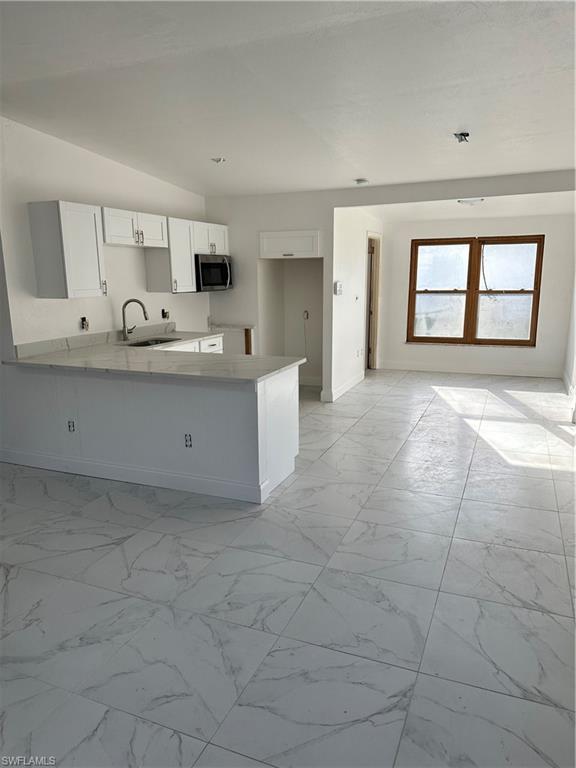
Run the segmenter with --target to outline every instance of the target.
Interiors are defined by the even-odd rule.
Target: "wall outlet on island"
[[[169,319],[170,317],[170,311],[166,309],[162,308],[161,313],[162,320],[163,319]]]
[[[81,330],[86,331],[90,330],[89,329],[89,321],[87,317],[83,315],[80,319],[80,326]]]

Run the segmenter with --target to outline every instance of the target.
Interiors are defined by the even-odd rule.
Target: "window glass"
[[[520,295],[516,294],[498,295],[481,294],[479,298],[477,332],[477,339],[505,339],[526,340],[530,339],[530,333],[532,309],[532,294]]]
[[[414,335],[424,337],[428,336],[435,337],[462,338],[464,330],[464,320],[466,300],[465,294],[417,294],[416,299]]]
[[[467,285],[469,250],[469,244],[453,244],[449,245],[420,245],[418,249],[417,274],[417,290],[437,290],[466,289]]]
[[[497,244],[484,244],[482,251],[480,278],[480,290],[532,290],[534,286],[537,248],[537,243],[499,243]]]

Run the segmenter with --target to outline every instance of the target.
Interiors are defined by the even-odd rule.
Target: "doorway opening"
[[[379,311],[379,292],[380,270],[381,239],[380,235],[369,234],[367,241],[367,290],[366,313],[366,348],[367,352],[365,356],[366,369],[377,369],[377,354]]]

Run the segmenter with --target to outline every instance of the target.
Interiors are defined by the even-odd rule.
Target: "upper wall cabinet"
[[[260,232],[260,258],[275,259],[300,258],[320,258],[320,231],[284,231]]]
[[[165,292],[180,293],[196,291],[194,228],[194,222],[187,220],[169,217],[168,222],[168,235],[169,245],[168,249],[157,250],[153,248],[146,251],[147,290],[153,292]]]
[[[36,268],[38,296],[48,298],[74,298],[102,296],[108,294],[104,270],[101,207],[60,201],[29,203],[29,212],[32,242]]]
[[[102,212],[104,231],[104,243],[111,245],[120,245],[163,248],[168,248],[167,218],[163,216],[105,207]]]
[[[138,224],[138,215],[136,212],[110,208],[102,208],[102,213],[104,232],[104,240],[107,244],[114,245],[140,245],[140,240]]]
[[[141,244],[146,247],[167,248],[168,242],[167,217],[158,215],[143,213],[138,213],[138,222],[141,238]]]
[[[195,253],[204,254],[229,255],[228,234],[228,227],[225,225],[215,224],[204,222],[194,222],[194,243]]]
[[[228,226],[168,217],[168,235],[169,249],[161,251],[151,248],[146,251],[147,290],[153,292],[170,292],[175,293],[194,292],[198,290],[196,283],[195,254],[229,255],[228,246]]]

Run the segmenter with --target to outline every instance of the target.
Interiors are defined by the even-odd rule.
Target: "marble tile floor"
[[[377,371],[333,404],[320,403],[318,389],[301,388],[301,449],[294,474],[261,505],[0,463],[1,692],[0,747],[1,756],[53,756],[56,765],[95,768],[132,766],[218,768],[380,768],[466,765],[484,767],[574,766],[574,427],[562,382],[550,379]]]

